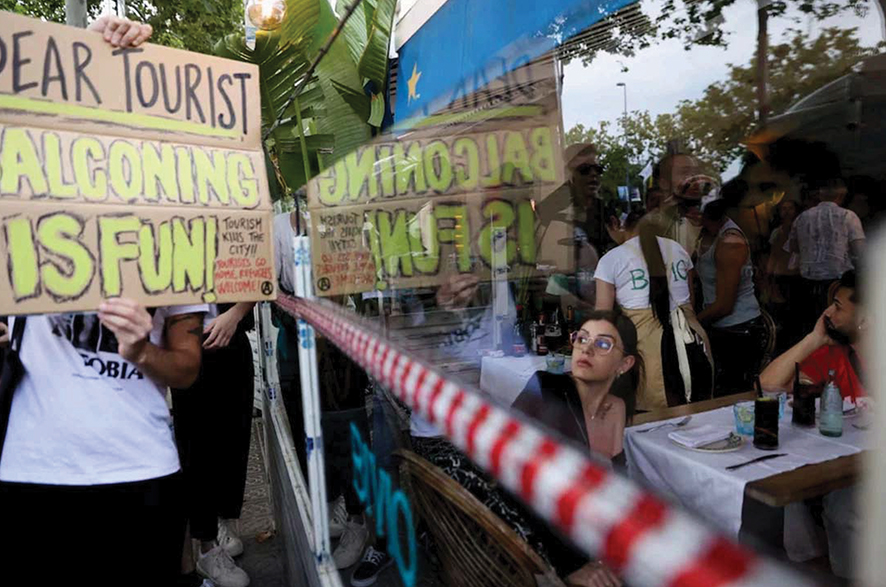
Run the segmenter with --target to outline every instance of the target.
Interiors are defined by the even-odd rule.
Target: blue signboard
[[[399,49],[398,89],[396,99],[396,119],[398,128],[408,128],[415,122],[464,96],[470,95],[491,81],[531,61],[610,14],[637,0],[449,0]]]

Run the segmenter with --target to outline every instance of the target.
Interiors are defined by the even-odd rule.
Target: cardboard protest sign
[[[93,310],[105,297],[128,296],[151,306],[272,299],[275,291],[269,193],[260,136],[260,101],[256,66],[152,45],[131,49],[113,49],[97,34],[2,12],[0,16],[0,264],[0,314]]]
[[[422,126],[398,137],[371,143],[342,158],[308,184],[315,289],[320,296],[440,284],[452,274],[471,273],[488,278],[493,267],[507,267],[510,277],[525,277],[555,269],[568,270],[573,264],[571,250],[562,244],[572,238],[572,226],[565,222],[541,223],[536,209],[564,182],[561,121],[551,61],[527,65],[511,80],[526,80],[517,87],[499,79],[475,95],[466,96],[447,110],[422,121]]]

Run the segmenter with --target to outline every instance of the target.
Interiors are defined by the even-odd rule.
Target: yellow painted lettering
[[[530,183],[534,181],[534,177],[529,162],[529,154],[522,133],[518,131],[511,131],[506,134],[503,160],[504,160],[502,179],[503,183],[507,184],[516,185],[520,183]],[[519,182],[514,176],[515,171],[519,172],[522,178]]]
[[[145,291],[152,294],[158,294],[167,290],[172,282],[173,247],[171,226],[169,222],[163,222],[155,229],[152,221],[144,221],[138,232],[139,240],[139,273]]]
[[[453,172],[449,152],[446,144],[442,141],[437,140],[432,142],[426,146],[423,153],[424,157],[425,176],[429,187],[439,193],[445,193],[449,188],[452,183],[453,177]]]
[[[142,193],[142,183],[143,177],[140,153],[134,145],[124,140],[116,140],[111,145],[108,158],[109,162],[109,175],[111,187],[121,200],[128,202],[136,200]]]
[[[382,188],[382,194],[386,197],[390,197],[395,195],[394,181],[395,177],[393,165],[393,149],[389,146],[383,146],[378,148],[378,156],[379,172]]]
[[[537,253],[536,232],[536,216],[531,200],[523,200],[518,203],[517,210],[517,236],[519,255],[521,263],[533,266],[536,264]]]
[[[478,146],[474,140],[463,136],[455,141],[453,147],[453,154],[458,157],[464,157],[464,167],[458,165],[455,171],[456,182],[459,188],[466,190],[476,189],[479,185],[480,175],[480,163]]]
[[[205,231],[205,221],[201,218],[196,218],[190,221],[187,227],[183,218],[172,218],[173,244],[173,291],[177,293],[184,292],[190,284],[190,291],[196,291],[203,287],[204,283],[205,243],[204,237]]]
[[[214,194],[217,200],[224,205],[229,205],[230,201],[227,182],[226,163],[223,151],[213,149],[211,161],[205,150],[196,146],[193,151],[199,202],[205,205],[209,205],[210,189]]]
[[[429,205],[419,210],[417,214],[410,214],[408,228],[409,242],[414,266],[419,273],[430,275],[435,275],[439,272],[440,252],[440,247],[438,239],[436,223],[433,212]]]
[[[160,144],[160,151],[156,150],[158,144],[146,140],[142,145],[144,181],[144,198],[149,201],[156,202],[160,200],[161,188],[166,201],[177,204],[179,200],[179,188],[175,172],[175,154],[173,146],[168,144]]]
[[[48,181],[50,197],[64,199],[77,198],[77,185],[64,182],[64,171],[61,160],[61,148],[59,136],[53,132],[44,132],[43,139],[44,165]]]
[[[501,164],[499,156],[499,150],[497,134],[491,133],[486,138],[486,162],[487,174],[481,178],[481,187],[498,187],[501,183]]]
[[[375,228],[378,232],[380,248],[384,268],[387,275],[393,277],[400,275],[410,277],[414,274],[407,228],[407,214],[404,209],[393,213],[384,211],[377,212],[376,217],[377,224]]]
[[[121,243],[118,236],[122,233],[132,233],[137,236],[141,222],[135,215],[126,215],[124,216],[103,216],[98,218],[99,248],[100,269],[102,294],[107,297],[114,297],[122,295],[121,261],[137,260],[139,256],[138,244],[134,242]]]
[[[441,244],[453,244],[455,248],[456,264],[459,272],[464,273],[471,270],[471,257],[470,234],[468,223],[467,209],[466,205],[439,205],[435,208],[434,213],[438,228],[438,239]],[[452,226],[440,227],[440,221],[452,222]]]
[[[48,191],[47,181],[43,174],[43,168],[37,153],[36,147],[29,133],[24,129],[7,127],[3,133],[0,143],[0,193],[14,195],[19,197],[23,195],[22,179],[27,180],[33,195],[45,195]]]
[[[176,147],[178,184],[180,192],[180,198],[182,203],[195,203],[195,194],[193,164],[191,150],[186,147]]]
[[[414,141],[406,152],[402,143],[395,144],[393,152],[397,189],[397,195],[424,193],[427,189],[425,178],[421,145]]]
[[[41,278],[46,290],[56,302],[61,302],[79,299],[89,288],[92,283],[95,272],[95,260],[91,252],[80,240],[84,227],[84,221],[64,211],[41,218],[37,231],[41,246],[55,255],[55,260],[43,264],[41,268]]]
[[[206,219],[206,257],[205,266],[206,272],[205,291],[202,297],[203,301],[207,303],[213,303],[218,299],[214,291],[214,275],[216,263],[217,251],[217,217],[210,217]]]
[[[7,219],[4,228],[4,233],[8,255],[7,268],[12,288],[13,297],[16,301],[20,301],[37,296],[40,292],[39,274],[38,269],[39,260],[32,226],[30,220],[25,217],[18,216]]]
[[[354,202],[362,200],[374,200],[378,195],[378,183],[374,175],[375,153],[374,147],[370,146],[352,152],[344,158],[344,164],[347,171],[349,199]],[[364,188],[368,183],[368,188],[364,197]]]
[[[327,169],[318,176],[319,199],[322,204],[328,206],[333,206],[340,205],[346,196],[348,188],[346,167],[344,161],[340,160]]]
[[[105,157],[104,147],[99,140],[89,137],[79,137],[74,140],[72,148],[72,158],[75,181],[82,196],[88,201],[99,202],[103,201],[107,198],[108,190],[108,179],[105,169],[96,168],[93,173],[92,168],[97,161],[103,161]]]
[[[242,208],[253,208],[259,204],[259,196],[258,183],[252,161],[248,156],[242,153],[229,153],[227,163],[228,183],[230,196],[234,203]]]

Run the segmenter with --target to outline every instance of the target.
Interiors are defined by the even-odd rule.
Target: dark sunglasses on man
[[[595,164],[587,163],[581,165],[576,168],[577,173],[583,176],[588,176],[592,171],[596,171],[597,174],[601,176],[604,171],[604,167],[599,164]]]

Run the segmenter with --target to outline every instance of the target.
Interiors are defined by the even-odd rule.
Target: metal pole
[[[306,440],[306,453],[312,509],[314,553],[320,563],[330,560],[330,544],[326,495],[325,462],[321,424],[321,410],[315,330],[309,323],[300,318],[297,320],[298,328],[300,378]],[[309,237],[295,235],[293,242],[295,265],[295,295],[304,298],[314,298]]]
[[[87,13],[86,0],[66,0],[65,4],[66,22],[67,25],[81,28],[85,28],[87,24]]]
[[[768,69],[768,7],[772,0],[758,0],[758,31],[756,65],[756,76],[758,107],[758,121],[761,128],[767,123],[769,110],[768,81],[769,76]]]
[[[628,140],[627,121],[628,117],[627,102],[627,97],[626,82],[620,82],[616,85],[623,87],[624,102],[623,115],[623,129],[626,164],[625,179],[625,186],[628,191],[627,198],[629,203],[631,198],[630,193],[630,178],[628,148]]]

